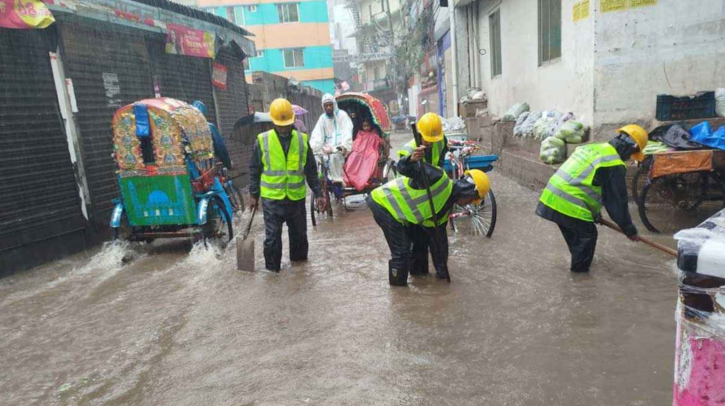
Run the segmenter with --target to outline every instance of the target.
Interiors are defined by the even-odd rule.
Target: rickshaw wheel
[[[229,241],[233,238],[233,226],[231,221],[231,217],[220,198],[214,197],[209,202],[207,209],[207,221],[202,227],[203,237],[205,246],[208,246],[210,242],[213,244],[217,243],[224,248]],[[223,227],[226,222],[227,228]]]
[[[316,213],[315,200],[314,196],[312,196],[310,200],[310,213],[312,225],[314,228],[317,225],[315,211]]]
[[[391,160],[389,160],[385,165],[384,169],[383,170],[383,179],[381,180],[381,184],[387,183],[391,180],[398,178],[397,167],[396,169],[395,161]]]
[[[133,233],[133,229],[128,222],[128,219],[125,210],[122,215],[119,227],[113,229],[113,233],[112,240],[115,241],[121,240],[124,241],[129,241]]]
[[[224,188],[229,198],[230,202],[233,208],[236,213],[242,213],[245,209],[243,196],[239,191],[233,184],[229,183],[227,186],[226,184]]]
[[[494,231],[496,225],[497,211],[496,201],[493,191],[489,191],[487,195],[479,205],[470,204],[462,207],[456,204],[453,207],[453,214],[465,212],[470,213],[463,216],[451,220],[451,226],[455,233],[464,232],[470,235],[479,236],[491,237]]]

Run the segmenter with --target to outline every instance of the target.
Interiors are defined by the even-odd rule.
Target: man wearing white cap
[[[322,104],[325,111],[320,117],[313,130],[310,141],[310,145],[315,155],[319,155],[324,154],[329,156],[330,162],[330,169],[329,173],[330,177],[333,182],[343,182],[343,169],[345,158],[352,148],[353,139],[353,124],[350,118],[346,112],[339,109],[335,100],[331,94],[325,94],[322,99]]]

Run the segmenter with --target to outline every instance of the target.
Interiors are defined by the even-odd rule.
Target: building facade
[[[478,0],[456,0],[455,8],[458,72],[458,97],[463,96],[469,87],[480,87],[488,93],[490,113],[501,116],[514,103],[527,101],[533,110],[547,110],[572,111],[593,127],[595,138],[605,138],[622,124],[635,122],[647,127],[655,123],[657,94],[689,95],[722,87],[725,82],[725,66],[720,62],[725,56],[722,34],[725,29],[725,11],[722,0],[702,0],[695,2],[675,0]]]
[[[251,56],[245,70],[249,82],[253,71],[262,71],[276,74],[318,89],[323,92],[334,93],[334,81],[333,62],[327,2],[323,0],[300,0],[293,2],[282,2],[278,0],[199,0],[198,5],[203,9],[244,27],[254,34],[253,38],[257,50],[256,55]]]

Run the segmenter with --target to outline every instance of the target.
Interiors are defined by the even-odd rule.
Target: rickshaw
[[[322,215],[332,218],[333,214],[331,202],[335,201],[347,209],[345,198],[351,196],[369,194],[372,190],[385,183],[390,179],[397,177],[395,163],[390,157],[390,133],[392,129],[390,119],[383,103],[371,95],[358,93],[346,93],[336,97],[339,108],[343,110],[350,116],[354,126],[353,135],[354,138],[362,127],[363,120],[369,119],[375,132],[380,136],[381,140],[378,147],[378,156],[376,169],[363,187],[359,189],[334,182],[329,177],[329,164],[326,156],[318,156],[318,171],[320,175],[323,191],[323,196],[326,200],[326,207],[324,211],[317,208],[315,204],[315,199],[311,199],[310,208],[312,225],[316,226],[318,217]]]
[[[169,98],[158,98],[139,101],[118,109],[112,120],[114,151],[120,197],[114,200],[115,206],[112,212],[110,224],[114,232],[114,239],[149,242],[159,238],[190,238],[194,241],[203,239],[204,243],[226,244],[233,236],[232,222],[235,209],[224,187],[229,183],[221,164],[215,159],[213,139],[204,115],[197,109],[184,102]]]

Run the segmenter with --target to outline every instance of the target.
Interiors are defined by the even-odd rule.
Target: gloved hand
[[[596,224],[602,224],[602,217],[601,212],[597,212],[599,213],[593,213],[593,217],[595,225]]]

